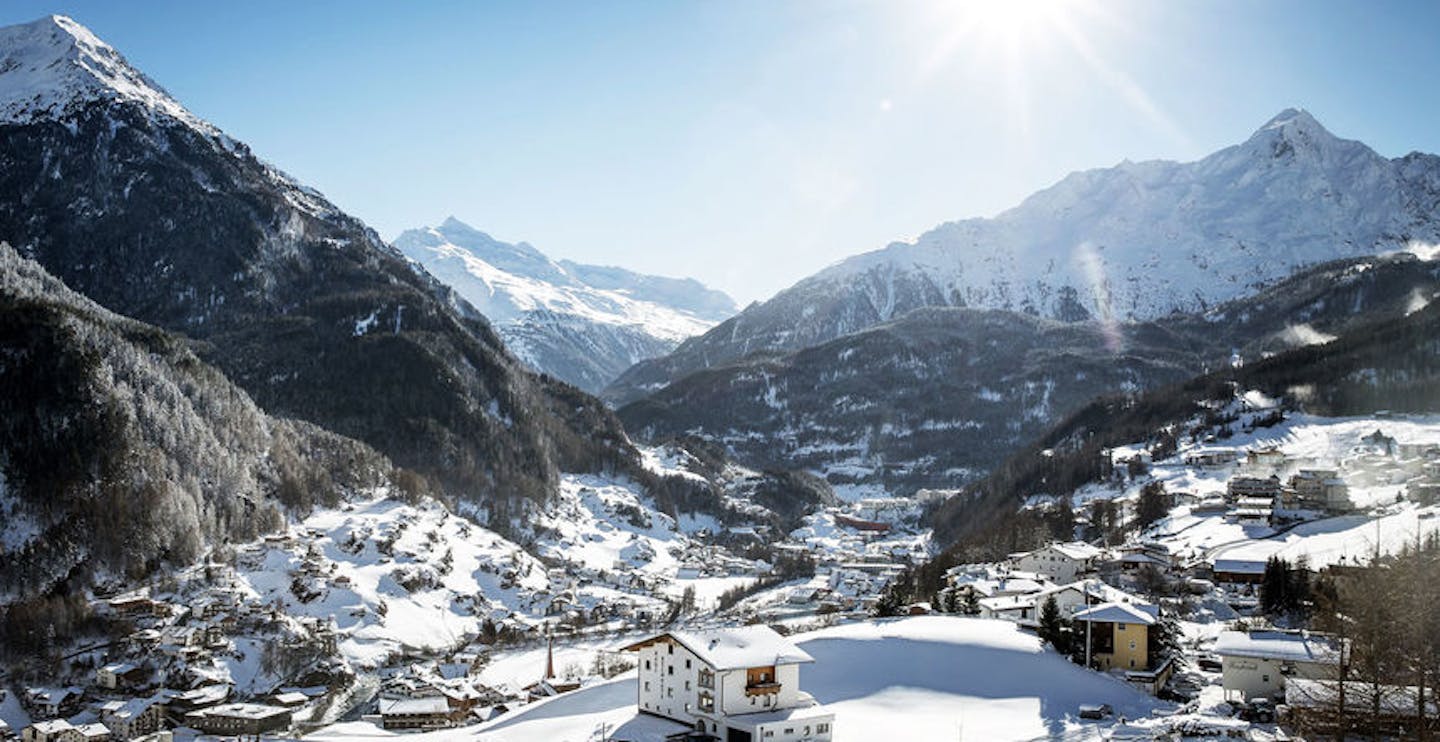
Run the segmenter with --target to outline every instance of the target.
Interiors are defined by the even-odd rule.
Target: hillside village
[[[537,514],[544,536],[523,547],[432,504],[410,506],[382,497],[317,512],[280,534],[214,554],[208,562],[143,589],[95,596],[91,606],[107,637],[85,646],[56,647],[57,683],[4,681],[0,737],[38,741],[300,734],[346,720],[385,730],[433,730],[502,723],[528,706],[620,678],[638,677],[638,711],[716,733],[723,724],[792,739],[847,739],[845,717],[821,711],[824,699],[800,695],[799,666],[716,649],[769,625],[788,634],[893,615],[955,614],[957,633],[987,622],[1037,636],[1061,654],[1158,701],[1165,714],[1125,721],[1159,734],[1168,729],[1271,729],[1325,694],[1341,655],[1340,640],[1267,621],[1261,602],[1268,564],[1277,556],[1317,575],[1350,568],[1440,528],[1440,420],[1387,415],[1338,420],[1308,417],[1241,400],[1229,439],[1185,442],[1164,457],[1141,445],[1112,450],[1113,479],[1074,493],[1078,538],[1011,555],[1000,562],[955,565],[929,603],[892,605],[887,585],[929,555],[928,533],[918,526],[924,507],[953,494],[926,490],[911,498],[862,497],[806,515],[797,529],[779,539],[762,522],[726,526],[712,518],[662,515],[621,482],[586,477],[567,480],[559,510]],[[672,700],[670,679],[648,676],[678,648],[715,674],[685,681],[686,702]],[[1119,541],[1089,521],[1112,508],[1131,523],[1158,498],[1161,510]],[[1104,704],[1081,704],[1067,714],[1097,730],[1121,724]],[[761,672],[736,683],[747,690],[725,702],[691,693],[727,684],[725,672]],[[803,664],[814,660],[771,629],[761,644]],[[802,719],[810,737],[771,723]],[[767,705],[737,709],[733,698],[752,698]],[[1029,507],[1054,507],[1054,501],[1034,497]],[[1034,677],[1034,693],[1043,695],[1046,678]],[[673,454],[663,465],[684,471]]]

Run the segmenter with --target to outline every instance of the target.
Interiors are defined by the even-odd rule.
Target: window
[[[688,657],[685,661],[685,665],[686,669],[691,669],[692,665],[691,661]]]
[[[1126,631],[1127,625],[1123,623],[1116,623],[1116,631]]]
[[[784,730],[784,734],[788,736],[793,735],[794,732],[794,728],[787,728]]]
[[[674,645],[672,644],[668,644],[667,647],[668,654],[674,655]]]
[[[698,673],[698,683],[701,688],[708,688],[713,689],[715,673],[707,668],[701,668]]]
[[[685,690],[687,691],[691,690],[691,683],[689,680],[685,681]]]
[[[644,688],[645,692],[650,690],[650,685],[649,681],[645,681],[644,684]]]
[[[701,692],[698,698],[700,711],[705,712],[713,712],[715,707],[713,695]]]
[[[645,670],[649,670],[651,669],[651,665],[650,660],[646,659],[644,663],[644,668]]]
[[[666,697],[669,698],[673,697],[673,687],[671,688],[667,688],[666,691]]]
[[[672,665],[667,668],[668,674],[673,676],[674,674],[674,666]]]
[[[816,726],[816,732],[820,734],[828,733],[830,731],[828,723],[821,723]]]

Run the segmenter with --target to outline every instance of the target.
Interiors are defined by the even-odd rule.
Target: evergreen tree
[[[1042,607],[1039,619],[1038,636],[1044,641],[1048,643],[1058,652],[1065,654],[1069,649],[1069,635],[1067,623],[1061,615],[1056,598],[1052,595],[1047,598]]]
[[[980,614],[980,608],[978,595],[972,590],[967,592],[964,599],[963,610],[965,615],[975,616]]]

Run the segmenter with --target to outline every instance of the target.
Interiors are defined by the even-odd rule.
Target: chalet
[[[1016,569],[1034,572],[1058,583],[1071,583],[1081,576],[1093,572],[1103,550],[1084,542],[1077,541],[1067,543],[1053,543],[1038,550],[1011,556],[1011,562]]]
[[[212,684],[202,686],[181,692],[167,691],[161,693],[170,695],[166,704],[166,711],[177,721],[183,721],[185,716],[193,712],[213,707],[223,703],[228,699],[231,691],[231,686],[224,684]]]
[[[452,725],[452,711],[450,705],[444,697],[432,696],[419,698],[381,699],[379,709],[383,728],[387,730],[428,729],[437,729],[446,728]]]
[[[100,721],[109,729],[116,740],[130,740],[160,730],[163,725],[165,717],[164,707],[159,698],[138,698],[125,701],[113,701],[102,704],[99,710]]]
[[[195,711],[185,715],[185,724],[206,734],[229,736],[256,736],[271,732],[282,731],[290,727],[292,719],[291,709],[280,707],[249,703],[231,703]]]
[[[149,673],[145,669],[129,663],[114,663],[96,669],[96,682],[100,687],[112,690],[122,688],[128,688],[140,685],[148,679]]]
[[[1262,581],[1266,565],[1265,560],[1241,559],[1215,559],[1212,563],[1212,576],[1215,582],[1220,583],[1245,584],[1258,584]]]
[[[1282,450],[1275,446],[1264,447],[1264,448],[1246,450],[1246,467],[1255,470],[1271,470],[1278,469],[1284,466],[1286,462],[1286,456]]]
[[[61,718],[36,722],[22,730],[21,737],[22,742],[61,742],[62,738],[75,730],[74,726]]]
[[[1338,475],[1338,471],[1331,469],[1305,469],[1292,476],[1290,485],[1295,491],[1295,495],[1300,505],[1338,512],[1347,512],[1355,509],[1350,499],[1347,485]]]
[[[1230,479],[1227,484],[1227,499],[1233,502],[1240,499],[1247,498],[1265,499],[1271,501],[1281,494],[1282,483],[1277,475],[1266,477],[1237,476]]]
[[[672,719],[727,742],[826,742],[832,739],[834,715],[799,688],[800,665],[814,661],[812,657],[768,627],[757,625],[699,632],[668,632],[628,646],[622,650],[638,654],[637,704],[641,712]]]
[[[1246,631],[1223,631],[1218,638],[1212,651],[1221,658],[1224,695],[1226,699],[1275,698],[1290,678],[1315,679],[1333,679],[1337,675],[1341,654],[1341,644],[1333,638],[1319,634],[1273,630]]]
[[[1092,665],[1099,669],[1145,670],[1149,668],[1149,631],[1159,620],[1159,608],[1153,605],[1109,602],[1076,613],[1072,618],[1077,634],[1090,636],[1090,654]]]
[[[74,687],[48,688],[28,689],[27,694],[30,705],[39,710],[41,715],[51,717],[69,716],[78,711],[83,700],[83,692],[81,688]]]
[[[1236,522],[1242,525],[1268,525],[1272,522],[1274,511],[1274,499],[1262,497],[1240,497],[1235,503],[1229,514]]]
[[[1184,460],[1187,465],[1203,468],[1221,468],[1235,464],[1238,460],[1238,455],[1235,450],[1226,448],[1207,448],[1194,451],[1186,455]]]
[[[300,708],[309,703],[309,697],[299,692],[291,691],[277,693],[271,697],[271,703],[274,705],[292,709]]]

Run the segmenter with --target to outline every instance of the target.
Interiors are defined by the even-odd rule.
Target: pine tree
[[[1069,636],[1065,621],[1062,617],[1055,596],[1051,595],[1047,598],[1042,607],[1039,619],[1038,636],[1044,641],[1048,643],[1058,652],[1064,654],[1068,652]]]

